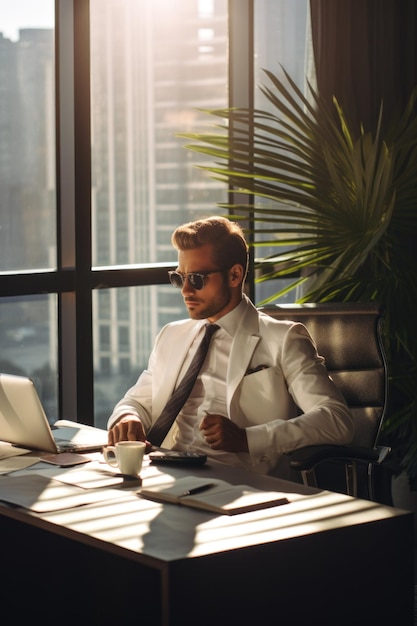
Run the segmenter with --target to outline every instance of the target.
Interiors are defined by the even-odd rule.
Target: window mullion
[[[59,296],[59,357],[60,417],[93,423],[94,408],[91,271],[91,166],[90,111],[89,0],[56,0],[57,64],[57,121],[58,235],[58,267],[75,273],[75,292],[64,293]]]
[[[254,105],[254,0],[229,0],[229,106],[253,109]],[[254,300],[254,276],[253,247],[250,247],[249,268],[246,285],[249,297]],[[253,197],[239,193],[231,189],[229,193],[229,200],[232,205],[241,202],[246,205],[254,202]],[[242,222],[251,232],[253,228],[253,221],[251,217],[246,224]],[[233,127],[231,126],[228,131],[233,135]],[[248,240],[250,244],[253,236],[249,235]]]

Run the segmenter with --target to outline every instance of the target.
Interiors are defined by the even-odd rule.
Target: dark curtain
[[[417,0],[310,0],[313,48],[316,68],[318,90],[330,103],[335,95],[348,119],[357,129],[362,122],[366,130],[374,130],[382,98],[384,110],[384,127],[398,111],[403,109],[417,81]]]
[[[366,131],[375,131],[381,105],[383,101],[382,134],[404,109],[417,82],[417,0],[310,0],[312,39],[318,91],[330,106],[335,95],[344,112],[350,126],[358,132],[362,123]],[[407,367],[415,368],[415,355],[403,352],[403,360],[397,356],[396,374],[401,384],[401,376],[405,373],[403,389],[400,384],[390,386],[390,411],[408,407],[412,401],[411,380],[407,389]],[[416,487],[415,470],[416,456],[411,446],[416,440],[415,429],[411,417],[406,416],[410,427],[405,422],[404,433],[398,431],[388,436],[388,441],[380,441],[393,447],[392,464],[399,470],[403,446],[411,452],[412,460],[408,465]],[[411,225],[416,223],[410,219],[410,230],[397,225],[392,228],[398,228],[398,240],[402,242],[398,249],[397,272],[401,266],[401,256],[404,261],[404,276],[409,275],[410,269],[409,262],[414,257],[417,263],[416,234]],[[391,474],[382,466],[377,469],[376,481],[377,500],[390,503],[391,493]],[[403,311],[406,317],[415,313],[411,311]],[[410,320],[406,319],[407,327],[410,328]]]

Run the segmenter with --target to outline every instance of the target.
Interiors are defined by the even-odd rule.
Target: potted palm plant
[[[231,190],[243,192],[248,201],[222,203],[235,220],[242,220],[251,245],[257,249],[255,268],[257,282],[290,277],[290,284],[259,304],[276,301],[285,293],[294,292],[296,302],[353,301],[378,301],[385,307],[385,333],[390,375],[391,411],[385,426],[385,434],[394,442],[392,459],[394,474],[405,470],[413,488],[417,488],[417,335],[414,321],[417,298],[417,270],[415,244],[417,227],[417,87],[405,108],[395,119],[385,120],[382,102],[376,129],[353,129],[336,99],[330,107],[310,85],[308,94],[304,95],[285,70],[280,77],[265,69],[266,83],[259,87],[269,102],[268,110],[230,109],[205,111],[213,117],[213,132],[180,134],[190,142],[185,147],[209,156],[211,164],[201,165],[211,176],[228,184]],[[263,249],[269,251],[262,259],[257,252]]]

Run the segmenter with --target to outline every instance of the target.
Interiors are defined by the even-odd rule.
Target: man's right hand
[[[129,415],[125,415],[116,422],[108,431],[108,444],[113,445],[120,441],[145,441],[147,444],[147,450],[151,448],[151,444],[146,440],[146,436],[141,421],[137,416]]]

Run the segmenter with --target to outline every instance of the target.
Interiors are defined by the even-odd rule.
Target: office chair
[[[348,303],[268,305],[258,308],[275,319],[300,321],[306,326],[315,342],[320,355],[324,357],[328,372],[342,392],[354,418],[355,428],[354,440],[348,445],[317,445],[301,448],[290,453],[290,467],[301,473],[304,484],[343,492],[355,497],[359,496],[375,500],[374,470],[381,465],[390,452],[390,447],[378,445],[382,426],[387,409],[387,390],[388,384],[387,367],[382,337],[383,315],[378,304]],[[340,474],[340,465],[344,471]]]

